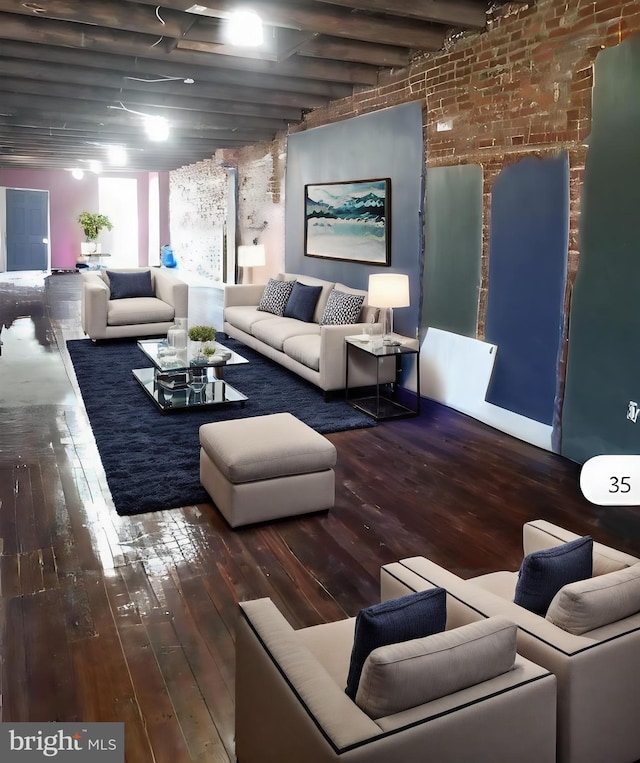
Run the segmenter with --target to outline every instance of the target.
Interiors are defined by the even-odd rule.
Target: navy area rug
[[[119,515],[129,515],[202,503],[210,500],[199,480],[199,427],[205,423],[288,411],[321,434],[374,426],[375,422],[340,399],[325,401],[319,389],[235,340],[220,338],[223,343],[249,360],[249,364],[225,368],[225,379],[249,398],[242,409],[238,403],[202,409],[162,413],[132,375],[132,369],[153,366],[148,358],[137,348],[135,340],[109,341],[95,345],[88,339],[67,341],[67,345],[116,509]]]

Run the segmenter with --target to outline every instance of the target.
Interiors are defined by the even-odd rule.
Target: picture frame
[[[305,256],[384,266],[391,266],[391,248],[390,244],[391,224],[391,178],[375,178],[363,180],[305,185],[304,211],[305,215],[304,246]]]

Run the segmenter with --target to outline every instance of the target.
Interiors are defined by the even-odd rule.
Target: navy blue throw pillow
[[[316,286],[306,285],[296,281],[291,292],[284,311],[284,316],[293,318],[310,323],[323,286]]]
[[[354,702],[364,663],[371,652],[378,647],[424,637],[444,631],[446,624],[446,591],[442,588],[434,588],[380,603],[361,610],[356,617],[354,640],[345,692]]]
[[[589,535],[564,544],[535,552],[526,556],[521,565],[514,598],[515,603],[541,616],[545,616],[551,602],[558,591],[567,584],[590,578],[592,574],[592,564],[593,542]]]
[[[155,297],[151,279],[151,274],[149,270],[133,272],[116,272],[107,270],[110,288],[110,299],[114,300],[117,299],[141,297]]]

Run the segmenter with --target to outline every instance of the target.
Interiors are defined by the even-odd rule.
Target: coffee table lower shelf
[[[213,367],[205,368],[207,375],[207,381],[203,389],[197,392],[186,383],[178,383],[172,388],[158,383],[158,370],[154,368],[133,369],[134,377],[160,410],[165,413],[181,411],[188,409],[210,407],[230,403],[239,403],[242,408],[248,398],[243,394],[223,379],[218,378]]]

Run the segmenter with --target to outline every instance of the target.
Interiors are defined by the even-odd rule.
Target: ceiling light
[[[107,147],[107,151],[108,159],[111,165],[116,166],[123,166],[127,164],[127,154],[125,148],[121,146],[117,145],[111,145]]]
[[[89,162],[89,170],[95,174],[99,174],[102,170],[102,164],[100,161],[96,160],[92,160],[90,161]]]
[[[195,83],[195,81],[193,78],[189,77],[183,80],[184,84],[188,84],[190,85]]]
[[[232,45],[246,47],[257,47],[263,44],[263,27],[261,18],[255,13],[251,11],[238,11],[231,13],[226,23],[226,35],[228,42]]]
[[[84,171],[79,168],[75,168],[71,170],[72,177],[77,180],[79,180],[83,179],[84,175]]]
[[[163,117],[155,116],[146,116],[144,124],[149,139],[155,141],[164,141],[168,139],[170,131],[170,126],[168,120]]]

